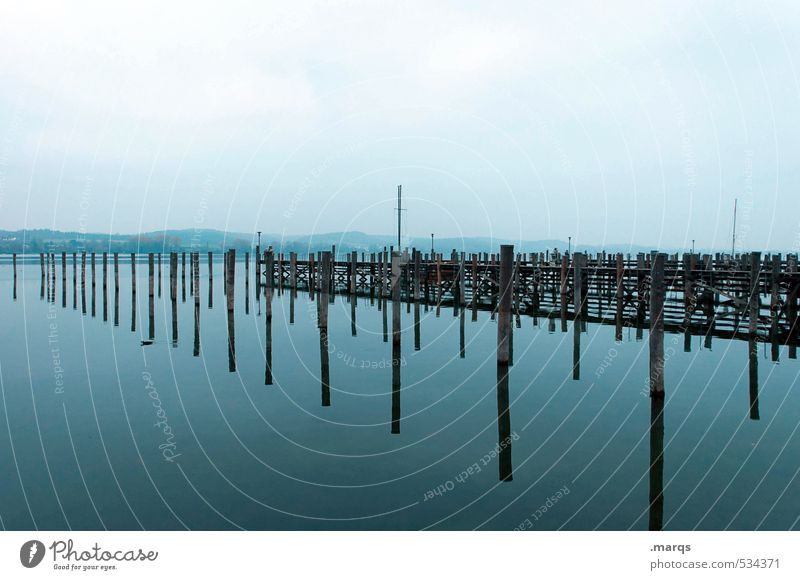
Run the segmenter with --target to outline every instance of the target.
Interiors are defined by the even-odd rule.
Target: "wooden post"
[[[462,308],[466,306],[465,287],[465,281],[466,277],[465,272],[466,267],[465,260],[465,256],[463,252],[460,255],[459,263],[458,282],[458,287],[459,303]]]
[[[173,252],[170,255],[170,297],[171,301],[177,300],[177,265],[178,261],[177,257],[177,253]]]
[[[148,257],[148,311],[149,329],[148,336],[150,341],[154,340],[154,328],[155,324],[154,319],[154,275],[155,273],[154,254],[149,252]]]
[[[91,315],[93,318],[96,314],[96,265],[95,252],[91,252]]]
[[[357,252],[352,250],[351,254],[349,278],[350,286],[350,294],[356,294],[357,282]]]
[[[245,313],[249,315],[249,273],[250,269],[249,264],[249,252],[245,252],[245,306]]]
[[[751,257],[749,284],[749,331],[751,335],[756,335],[758,328],[758,318],[760,309],[759,282],[761,262],[761,256],[760,252],[752,252]]]
[[[290,252],[290,287],[293,294],[295,294],[297,286],[297,254],[294,252]]]
[[[312,300],[314,299],[314,295],[316,287],[316,271],[315,256],[313,252],[310,252],[308,256],[308,286],[310,295]]]
[[[182,251],[181,256],[181,273],[182,295],[182,301],[185,302],[186,298],[186,274],[185,270],[186,262],[186,253]]]
[[[275,266],[275,256],[273,250],[269,250],[265,252],[265,257],[266,279],[267,287],[271,290],[275,288],[275,280],[274,276],[275,274],[274,270]]]
[[[329,283],[331,267],[331,252],[322,252],[321,271],[322,280],[320,285],[321,291],[321,296],[318,302],[319,313],[318,326],[327,330],[328,322],[328,314],[330,285]]]
[[[172,344],[173,348],[177,348],[178,342],[177,295],[178,261],[178,256],[177,252],[170,252],[170,296],[171,314]]]
[[[107,271],[108,267],[107,252],[102,252],[102,279],[103,285],[104,303],[104,307],[107,291]],[[66,275],[65,259],[65,255],[62,253],[63,275],[64,279]]]
[[[262,255],[260,250],[260,246],[257,245],[255,253],[255,281],[256,295],[257,301],[260,300],[261,276],[261,271]]]
[[[478,255],[473,252],[471,259],[471,290],[472,294],[471,299],[474,307],[475,307],[480,296],[480,284],[478,270]]]
[[[73,252],[72,257],[72,262],[73,284],[73,309],[77,309],[77,258],[76,253]]]
[[[514,245],[502,245],[500,255],[499,290],[498,322],[497,341],[497,365],[508,365],[510,361],[510,347],[512,328],[511,323],[512,279],[514,260]]]
[[[12,298],[15,302],[17,299],[17,254],[13,253],[12,257],[13,267],[13,283]],[[66,291],[66,289],[63,290]]]
[[[227,254],[226,281],[225,280],[226,288],[227,318],[228,322],[228,345],[229,367],[229,372],[236,372],[235,339],[234,311],[235,279],[236,249],[230,249]]]
[[[771,285],[770,312],[771,324],[770,329],[771,351],[772,361],[777,363],[779,352],[778,336],[779,320],[781,314],[780,295],[781,256],[777,254],[771,257],[771,272],[770,279]]]
[[[189,296],[192,297],[194,292],[194,278],[193,274],[194,260],[194,252],[190,251],[188,256],[189,260]]]
[[[414,249],[413,252],[414,267],[413,284],[413,300],[415,303],[419,302],[420,294],[420,286],[421,264],[421,256],[418,250]]]
[[[401,386],[400,379],[401,357],[401,284],[400,280],[401,264],[401,252],[393,251],[391,257],[392,335],[392,413],[391,434],[400,434],[400,420],[401,416],[400,401],[400,392]]]
[[[199,309],[200,301],[200,297],[199,282],[200,276],[199,272],[200,268],[200,255],[198,251],[195,255],[194,280],[195,292],[194,296],[195,300],[195,305],[196,309]]]
[[[664,278],[664,268],[665,254],[657,253],[652,262],[650,300],[649,368],[650,382],[650,397],[664,397],[664,322],[663,317],[665,293]]]
[[[193,277],[195,290],[194,295],[195,306],[194,311],[194,333],[193,356],[198,357],[200,352],[200,288],[199,284],[200,276],[199,272],[200,268],[200,253],[196,252],[194,255]]]
[[[265,385],[269,385],[273,384],[272,339],[272,287],[265,285],[265,311],[266,327],[265,350]],[[264,260],[266,263],[266,250],[263,255]]]
[[[574,313],[576,320],[582,315],[584,298],[583,293],[583,277],[584,255],[579,252],[575,252],[573,258],[573,267],[574,271],[573,276],[573,293]]]
[[[81,252],[81,291],[85,293],[86,283],[86,252]]]
[[[787,271],[790,275],[789,280],[789,285],[787,293],[787,311],[788,331],[787,338],[789,342],[793,342],[797,335],[797,309],[798,299],[797,260],[797,254],[791,254],[787,256]],[[796,359],[796,344],[789,344],[789,358]]]

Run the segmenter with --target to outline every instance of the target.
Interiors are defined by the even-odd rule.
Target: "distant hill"
[[[64,232],[46,229],[30,229],[13,231],[0,230],[0,253],[79,252],[158,252],[185,251],[216,252],[232,248],[242,251],[252,251],[257,241],[256,233],[228,232],[211,229],[191,229],[156,231],[137,234],[115,234]],[[328,250],[335,244],[338,252],[373,252],[396,244],[396,237],[389,235],[377,235],[354,231],[306,235],[281,236],[273,233],[261,233],[261,248],[272,246],[276,251],[304,253]],[[534,252],[567,248],[567,242],[562,240],[513,240],[485,237],[467,237],[463,238],[434,238],[435,251],[448,254],[453,250],[468,252],[496,252],[501,244],[512,243],[519,252]],[[599,251],[632,253],[649,252],[652,247],[618,244],[584,245],[573,247],[573,251]],[[403,239],[403,247],[415,247],[423,251],[430,251],[432,240],[428,237]],[[675,251],[671,248],[660,248],[665,251]]]

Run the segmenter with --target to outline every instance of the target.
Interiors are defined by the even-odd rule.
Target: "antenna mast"
[[[732,238],[732,249],[731,256],[733,257],[735,253],[736,231],[736,225],[737,203],[739,199],[735,198],[734,205],[733,229]]]
[[[397,191],[397,245],[399,252],[401,248],[401,223],[402,201],[401,190],[402,186],[398,184]]]

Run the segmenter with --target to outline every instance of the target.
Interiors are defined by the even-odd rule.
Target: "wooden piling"
[[[756,335],[758,328],[758,320],[760,308],[759,283],[761,260],[761,252],[752,252],[750,256],[749,294],[748,300],[749,310],[748,308],[749,328],[750,335]]]
[[[185,302],[186,300],[186,252],[181,252],[181,273],[182,295],[182,301]]]
[[[275,287],[275,271],[274,273],[275,265],[275,253],[271,249],[265,252],[265,259],[266,281],[267,287],[272,291]]]
[[[575,251],[573,258],[573,299],[574,313],[576,320],[582,315],[584,300],[583,292],[584,288],[584,254]]]
[[[289,274],[290,282],[290,288],[293,295],[296,295],[297,283],[297,254],[294,252],[290,252],[290,270]]]
[[[664,397],[664,321],[663,316],[664,310],[665,288],[664,270],[665,254],[657,253],[652,261],[650,297],[649,369],[650,385],[650,397]]]
[[[391,257],[391,285],[392,307],[392,408],[391,434],[400,434],[400,421],[401,415],[400,400],[401,384],[400,380],[401,358],[401,285],[400,279],[401,267],[401,252],[393,251]]]
[[[154,340],[155,327],[154,314],[154,298],[155,294],[154,289],[154,279],[155,271],[154,254],[149,252],[148,257],[148,311],[149,328],[148,336],[150,341]]]
[[[227,254],[226,278],[225,282],[226,290],[227,318],[228,324],[228,342],[229,372],[236,372],[235,338],[234,304],[235,286],[235,273],[236,253],[236,249],[230,249]]]
[[[510,361],[510,345],[512,329],[511,322],[512,280],[514,257],[514,245],[502,245],[500,253],[499,292],[498,317],[497,346],[497,365],[508,365]]]
[[[357,251],[352,251],[351,253],[349,269],[349,290],[352,295],[356,294],[357,286]]]
[[[321,281],[320,285],[321,295],[318,304],[319,313],[318,314],[318,325],[322,328],[327,329],[328,323],[328,315],[330,284],[329,284],[331,268],[331,252],[325,252],[321,253]]]

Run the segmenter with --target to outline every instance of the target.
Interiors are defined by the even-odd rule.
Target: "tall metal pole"
[[[397,191],[397,240],[397,245],[399,252],[401,248],[401,219],[402,205],[401,190],[402,186],[398,184]]]
[[[434,233],[431,233],[431,259],[433,259],[434,251]]]
[[[739,199],[735,198],[734,207],[733,229],[732,240],[732,250],[731,255],[733,256],[735,253],[736,228],[736,224],[737,204],[738,200]]]

